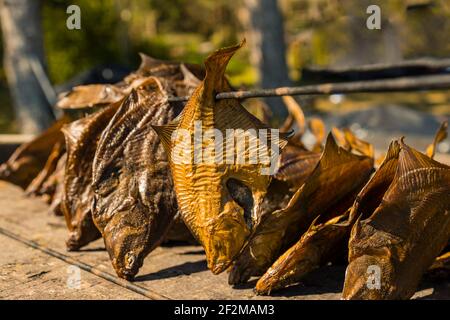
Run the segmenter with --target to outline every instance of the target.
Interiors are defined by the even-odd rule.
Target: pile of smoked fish
[[[283,98],[290,115],[281,126],[278,137],[268,135],[268,142],[255,135],[249,137],[255,144],[246,143],[240,152],[245,155],[266,144],[275,145],[279,154],[276,171],[267,175],[261,162],[215,161],[177,161],[173,148],[182,129],[192,135],[198,125],[204,132],[214,128],[225,135],[227,130],[273,130],[267,123],[271,118],[253,115],[236,99],[215,100],[215,93],[233,90],[225,76],[226,65],[242,44],[217,50],[205,60],[204,66],[163,61],[143,55],[140,67],[118,83],[79,86],[60,96],[57,105],[66,114],[41,135],[19,147],[0,169],[0,178],[21,186],[27,195],[44,197],[54,214],[64,216],[68,228],[67,249],[74,252],[101,236],[117,276],[132,281],[147,255],[163,242],[171,240],[199,243],[204,249],[209,269],[215,274],[228,271],[230,285],[243,284],[253,277],[259,277],[254,292],[264,295],[298,283],[312,271],[330,263],[347,263],[343,293],[343,299],[408,299],[414,294],[424,274],[443,269],[449,270],[450,208],[450,167],[433,160],[436,147],[447,135],[447,123],[442,124],[427,150],[423,153],[407,145],[404,138],[391,142],[385,156],[374,160],[374,146],[359,139],[347,128],[335,128],[327,135],[322,121],[317,118],[306,119],[300,107],[292,97]],[[316,137],[316,143],[308,149],[301,141],[307,129]],[[369,285],[372,270],[378,271],[378,285]],[[168,98],[190,96],[187,103]],[[186,143],[181,149],[190,152],[195,146]],[[208,141],[202,141],[199,147],[208,148]]]

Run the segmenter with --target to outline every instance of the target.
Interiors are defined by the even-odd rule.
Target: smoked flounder
[[[245,282],[252,276],[261,276],[285,249],[289,248],[306,231],[316,217],[321,216],[326,221],[327,217],[324,213],[336,214],[345,210],[332,209],[337,206],[347,209],[352,203],[356,193],[367,181],[373,169],[373,159],[369,157],[356,155],[337,146],[335,141],[330,133],[319,162],[304,184],[298,189],[286,207],[262,217],[261,222],[256,228],[249,241],[237,259],[230,272],[229,283],[234,284]]]
[[[5,180],[26,189],[27,187],[39,173],[45,165],[46,162],[53,149],[55,144],[64,141],[64,137],[60,130],[63,125],[69,122],[69,118],[65,116],[55,122],[51,127],[50,127],[31,141],[23,144],[16,149],[7,162],[6,162],[0,166],[0,179]]]
[[[250,159],[250,154],[261,154],[265,143],[278,152],[286,142],[282,136],[277,142],[275,135],[270,135],[270,129],[245,110],[236,99],[215,100],[215,93],[229,91],[230,87],[224,76],[225,69],[231,57],[242,45],[220,49],[208,57],[205,62],[206,70],[205,78],[192,95],[179,118],[169,126],[155,127],[163,142],[170,157],[170,163],[178,201],[183,218],[186,224],[205,249],[209,268],[215,275],[225,270],[242,248],[254,225],[258,224],[262,202],[271,178],[270,170],[264,171],[271,164],[264,162],[239,161],[238,159]],[[211,138],[211,132],[226,138],[230,129],[240,130],[245,133],[250,133],[247,137],[245,145],[240,151],[235,150],[234,141],[240,140],[235,136],[223,140]],[[269,141],[264,141],[256,133],[260,128],[266,131]],[[207,137],[197,141],[196,132],[205,132]],[[275,152],[269,155],[270,160],[276,159]]]
[[[141,93],[143,86],[152,91],[159,86],[146,84],[151,83],[163,83],[167,90],[166,95],[189,94],[193,89],[200,82],[190,70],[182,64],[174,62],[167,62],[154,59],[141,54],[143,60],[139,69],[125,78],[122,82],[114,85],[92,85],[76,87],[59,100],[58,107],[66,109],[81,108],[103,107],[100,110],[71,124],[66,129],[66,143],[70,150],[67,160],[67,176],[64,181],[64,195],[62,203],[62,208],[65,213],[67,223],[71,234],[67,243],[69,250],[76,250],[101,236],[92,220],[91,211],[92,191],[90,185],[92,181],[92,164],[97,146],[98,139],[121,104],[125,96],[137,88]],[[194,65],[189,65],[192,69],[201,74],[201,68]],[[181,109],[181,103],[173,103],[173,110]],[[102,144],[102,150],[106,152],[108,144],[105,140]],[[151,75],[157,75],[160,80],[156,80]],[[58,202],[54,202],[56,212]]]
[[[356,219],[360,213],[363,205],[365,205],[376,196],[373,191],[377,189],[380,175],[384,175],[385,170],[385,166],[382,166],[358,195],[355,203],[350,210],[349,208],[352,204],[347,202],[347,206],[342,201],[336,206],[330,208],[322,215],[317,217],[308,229],[294,245],[278,258],[275,262],[259,280],[256,285],[255,291],[259,294],[269,294],[274,291],[298,282],[311,271],[327,263],[336,260],[347,254],[346,248],[351,228]],[[349,130],[344,130],[340,136],[341,131],[336,129],[332,132],[338,135],[341,142],[348,151],[357,148],[368,157],[373,159],[373,147],[369,144],[356,138]],[[351,195],[350,199],[355,198]]]
[[[64,126],[62,130],[66,140],[67,156],[64,180],[63,197],[61,207],[65,217],[67,226],[70,233],[66,244],[68,250],[76,250],[101,236],[99,232],[92,221],[91,208],[91,204],[93,197],[93,190],[91,186],[92,180],[92,165],[99,138],[119,106],[119,102],[109,106],[90,115]]]
[[[126,279],[132,279],[137,273],[147,255],[162,242],[178,210],[172,180],[169,173],[169,166],[166,154],[156,133],[151,126],[167,124],[181,111],[167,101],[167,93],[158,79],[150,76],[137,90],[133,90],[120,107],[101,136],[95,155],[93,167],[93,187],[95,194],[92,210],[94,222],[101,232],[114,269],[119,276]]]
[[[320,222],[320,215],[312,224],[307,231],[296,244],[287,250],[269,269],[257,282],[255,290],[258,294],[269,294],[274,291],[299,281],[312,270],[337,258],[342,254],[347,254],[344,249],[348,242],[350,231],[357,218],[366,219],[379,203],[394,177],[397,166],[400,148],[398,142],[393,142],[390,146],[386,157],[378,170],[358,195],[351,209],[335,217],[331,216],[330,220]],[[334,127],[333,133],[348,152],[352,150],[368,156],[373,157],[373,146],[355,137],[349,129],[340,130]],[[433,143],[427,150],[434,149],[437,144],[445,138],[446,126],[444,122],[437,133]],[[442,273],[445,257],[436,260],[434,270],[438,270]]]
[[[282,254],[258,281],[255,288],[257,294],[264,295],[298,282],[310,272],[326,263],[338,258],[341,253],[345,254],[345,250],[342,250],[345,244],[346,236],[350,231],[350,223],[348,220],[348,212],[321,223],[316,220],[312,223],[308,231],[303,234],[299,241]]]
[[[390,174],[381,188],[382,199],[378,199],[365,214],[368,218],[356,222],[352,229],[349,245],[349,264],[347,268],[343,293],[344,299],[408,299],[413,295],[423,274],[432,264],[435,259],[447,244],[450,236],[450,168],[407,146],[401,140],[398,144],[398,160],[392,160],[394,175]]]
[[[142,53],[140,53],[141,63],[137,70],[124,78],[122,85],[134,88],[138,88],[143,78],[152,77],[162,78],[171,83],[171,88],[175,91],[172,93],[176,96],[189,96],[195,88],[200,84],[200,80],[205,76],[205,70],[200,65],[194,64],[188,64],[172,61],[159,60]]]

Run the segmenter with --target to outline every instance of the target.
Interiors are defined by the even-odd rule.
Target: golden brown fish
[[[434,260],[447,244],[450,236],[450,167],[435,161],[408,146],[401,140],[388,154],[389,164],[384,175],[380,175],[379,187],[373,189],[377,196],[372,197],[371,204],[361,212],[368,218],[358,220],[352,228],[349,246],[349,264],[347,268],[343,294],[343,299],[408,299],[414,294],[422,275],[432,264]],[[392,150],[397,150],[397,158]]]
[[[322,222],[317,218],[300,240],[279,258],[257,283],[255,290],[258,294],[269,294],[274,291],[299,281],[312,270],[334,259],[343,252],[342,248],[348,243],[349,233],[357,217],[368,218],[364,214],[370,205],[379,201],[384,193],[383,188],[390,184],[385,181],[391,181],[396,173],[392,164],[397,162],[399,149],[398,144],[393,143],[389,149],[389,155],[368,183],[359,194],[350,214],[348,211],[335,217],[328,221]],[[357,139],[349,129],[340,130],[333,127],[333,133],[347,150],[355,151],[373,158],[373,147],[364,141]],[[446,125],[442,125],[434,141],[435,145],[440,140],[437,136],[442,136]]]
[[[377,172],[375,177],[363,189],[356,198],[357,203],[350,211],[349,207],[354,203],[349,202],[355,198],[355,194],[351,195],[344,201],[340,201],[336,206],[331,208],[322,216],[318,216],[313,222],[306,233],[301,236],[300,240],[291,247],[282,255],[275,262],[259,280],[256,285],[255,291],[259,294],[269,294],[274,291],[298,282],[311,271],[346,254],[345,248],[348,242],[350,231],[356,216],[361,213],[352,209],[361,208],[360,202],[365,203],[374,196],[367,187],[375,185],[379,175],[385,170],[382,169]],[[353,136],[350,132],[347,135],[351,134],[351,139],[345,137],[343,132],[342,137],[344,145],[350,151],[354,145],[359,146],[364,146],[361,150],[368,154],[367,156],[373,160],[373,152],[367,152],[373,150],[369,145]],[[340,131],[336,129],[332,132],[339,135]]]
[[[179,110],[167,101],[167,93],[158,79],[151,77],[139,89],[133,90],[120,107],[103,133],[95,153],[93,168],[93,187],[95,194],[92,213],[95,224],[101,232],[113,266],[119,277],[131,280],[137,273],[147,255],[163,241],[178,209],[166,154],[152,125],[164,125],[174,119]]]
[[[299,241],[291,247],[275,261],[275,262],[258,281],[255,288],[255,292],[261,295],[270,294],[274,291],[295,283],[301,280],[305,275],[328,262],[333,261],[341,252],[350,231],[348,216],[348,211],[323,223],[319,223],[316,219],[312,224],[306,233],[303,234]]]
[[[355,194],[367,181],[373,169],[373,158],[353,154],[337,146],[335,141],[330,133],[327,139],[324,151],[319,162],[304,184],[296,192],[285,208],[276,211],[261,218],[261,223],[257,226],[249,241],[233,266],[229,278],[229,284],[236,284],[245,282],[252,276],[259,276],[263,274],[283,251],[290,247],[306,231],[315,218],[326,213],[333,214],[344,211],[335,210],[327,211],[338,205],[349,207]],[[327,220],[326,214],[322,219]]]
[[[91,204],[93,197],[93,190],[91,186],[92,180],[92,165],[98,142],[102,133],[115,113],[119,106],[120,102],[111,105],[92,114],[69,124],[62,128],[66,141],[67,155],[64,182],[64,192],[61,207],[65,217],[67,226],[69,230],[69,236],[66,242],[67,249],[72,251],[78,249],[101,236],[93,222],[91,211]]]
[[[253,226],[258,223],[262,202],[271,178],[268,163],[247,161],[253,152],[261,154],[265,142],[255,133],[262,129],[267,132],[269,128],[245,110],[236,99],[215,100],[215,93],[229,91],[230,87],[224,76],[225,69],[232,56],[243,44],[216,51],[205,60],[206,76],[198,88],[194,91],[178,121],[168,126],[156,128],[170,156],[170,162],[177,198],[184,221],[205,249],[209,269],[216,274],[225,270],[239,252],[251,231]],[[221,143],[220,139],[214,140],[213,132],[218,136],[227,137],[227,130],[238,130],[244,134],[249,133],[242,149],[238,151],[234,144],[240,137],[228,134],[229,139],[224,139],[227,143]],[[275,136],[268,134],[270,141],[265,143],[278,151],[287,142],[281,137],[277,142]],[[206,133],[207,138],[199,140],[196,133]],[[190,142],[194,137],[194,147]],[[226,157],[218,158],[226,153]]]

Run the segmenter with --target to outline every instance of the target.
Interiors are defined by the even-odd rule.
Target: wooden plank
[[[79,286],[74,286],[68,277],[73,273],[71,267],[62,261],[35,250],[24,245],[20,245],[15,241],[0,234],[0,241],[2,245],[2,253],[0,256],[0,299],[115,299],[141,299],[145,298],[141,295],[115,285],[87,272],[81,270]]]
[[[207,270],[205,258],[202,248],[198,246],[173,246],[156,248],[147,258],[134,283],[171,299],[300,299],[339,299],[344,277],[345,266],[329,266],[318,270],[306,278],[303,284],[284,290],[272,297],[257,297],[252,290],[255,280],[237,289],[231,288],[227,283],[227,273],[215,276]],[[23,244],[0,235],[3,252],[0,258],[0,298],[39,298],[60,299],[83,298],[109,299],[113,298],[134,299],[144,297],[82,270],[81,276],[81,290],[75,293],[67,288],[67,264],[59,260],[46,255],[37,250],[25,247]],[[114,274],[108,255],[100,238],[79,252],[66,252],[64,243],[67,235],[64,218],[49,215],[47,205],[39,199],[27,198],[18,187],[0,181],[0,227],[56,251],[110,274]],[[450,283],[437,284],[424,282],[415,297],[442,298],[449,298]]]

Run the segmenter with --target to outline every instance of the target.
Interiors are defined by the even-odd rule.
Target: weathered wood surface
[[[304,281],[302,285],[289,288],[272,297],[257,297],[252,291],[255,281],[236,290],[228,286],[226,273],[215,276],[207,270],[203,250],[198,246],[175,246],[158,248],[148,256],[137,278],[135,284],[172,299],[339,299],[344,277],[345,266],[330,266],[316,271]],[[0,299],[142,299],[147,298],[88,272],[81,271],[80,289],[72,289],[68,286],[69,264],[0,234]],[[18,187],[0,181],[0,227],[29,240],[33,241],[111,274],[114,274],[101,239],[96,241],[80,252],[66,252],[64,242],[67,234],[63,217],[49,216],[47,205],[39,199],[27,198]],[[450,283],[436,283],[424,281],[415,298],[450,299]]]

